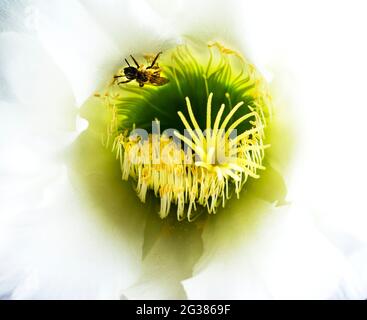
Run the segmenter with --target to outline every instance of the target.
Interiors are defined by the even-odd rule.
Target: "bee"
[[[124,59],[128,66],[123,69],[124,75],[118,75],[114,76],[114,80],[125,77],[127,80],[122,81],[117,83],[119,85],[124,83],[128,83],[134,80],[138,82],[140,87],[142,87],[146,84],[150,84],[156,86],[161,86],[167,84],[169,81],[169,79],[159,76],[162,70],[158,65],[157,60],[159,56],[163,52],[159,52],[155,57],[149,67],[145,67],[139,64],[135,58],[131,55],[130,55],[136,66],[136,67],[130,65],[127,59]]]

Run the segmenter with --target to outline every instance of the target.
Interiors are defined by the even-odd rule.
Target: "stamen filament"
[[[246,131],[240,135],[238,139],[231,140],[227,138],[224,143],[234,146],[230,151],[231,157],[221,162],[215,157],[219,151],[218,147],[223,141],[222,135],[218,134],[220,122],[225,108],[223,103],[216,116],[213,128],[211,128],[211,107],[213,92],[208,95],[207,110],[207,137],[202,133],[192,110],[190,99],[186,97],[186,103],[190,119],[197,134],[195,134],[184,115],[180,111],[178,114],[187,131],[189,132],[191,139],[176,131],[174,135],[190,148],[200,157],[201,161],[187,161],[188,154],[179,146],[166,136],[158,137],[154,134],[149,137],[148,141],[144,141],[135,137],[125,137],[121,134],[114,139],[113,150],[121,162],[122,176],[126,181],[130,175],[137,180],[137,193],[142,202],[146,201],[147,190],[152,189],[161,199],[160,215],[162,219],[168,215],[172,202],[177,205],[177,219],[181,221],[184,217],[185,203],[188,203],[187,217],[190,222],[195,218],[192,213],[196,208],[195,202],[206,207],[209,213],[215,213],[219,204],[225,205],[225,200],[230,198],[229,187],[229,181],[234,184],[237,197],[248,176],[258,178],[257,169],[266,169],[261,163],[263,155],[257,154],[267,147],[262,144],[261,137],[254,139],[241,139],[252,133],[260,131],[257,127]],[[225,138],[229,130],[233,130],[240,124],[252,117],[258,118],[257,112],[253,111],[234,122],[225,133]],[[231,111],[222,123],[221,129],[224,129],[235,113],[244,104],[240,101]],[[155,154],[159,151],[152,145],[153,141],[159,141],[159,145],[165,150],[169,157]],[[152,160],[155,156],[165,160],[163,164],[153,164]],[[255,125],[262,126],[258,120]],[[121,153],[124,148],[124,157]]]

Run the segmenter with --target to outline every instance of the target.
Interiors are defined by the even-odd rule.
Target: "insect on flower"
[[[162,69],[158,65],[157,60],[159,56],[162,52],[159,52],[155,57],[152,62],[150,66],[144,68],[144,65],[140,65],[134,57],[130,55],[136,66],[136,67],[130,65],[127,59],[125,59],[128,66],[123,69],[124,75],[118,75],[114,76],[115,81],[120,78],[125,78],[128,79],[117,83],[119,85],[124,83],[128,83],[134,80],[138,82],[140,87],[142,87],[146,84],[150,84],[156,86],[161,86],[168,83],[169,79],[160,76]]]

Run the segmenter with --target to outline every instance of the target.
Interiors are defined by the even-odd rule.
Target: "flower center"
[[[266,147],[265,138],[266,123],[270,116],[270,98],[264,81],[252,65],[236,52],[225,48],[216,43],[207,50],[198,49],[196,55],[186,46],[176,48],[159,62],[162,73],[170,82],[162,86],[151,86],[147,85],[142,88],[133,83],[109,86],[103,98],[111,117],[107,130],[106,146],[111,146],[120,162],[123,180],[133,179],[136,183],[137,196],[144,203],[150,190],[161,200],[159,216],[165,218],[175,205],[178,221],[187,218],[190,222],[197,217],[197,205],[205,207],[208,213],[216,213],[219,207],[223,207],[234,192],[239,198],[241,191],[249,177],[259,179],[259,169],[264,170],[263,161]],[[206,58],[201,51],[210,52]]]

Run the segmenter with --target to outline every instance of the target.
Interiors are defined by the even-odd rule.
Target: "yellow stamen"
[[[263,144],[263,124],[260,116],[255,110],[250,108],[250,112],[237,120],[226,130],[228,124],[238,110],[243,106],[243,102],[237,103],[220,124],[225,108],[223,103],[216,116],[213,128],[211,126],[211,115],[213,92],[208,97],[206,115],[206,136],[201,131],[192,109],[190,99],[186,98],[186,106],[194,131],[183,114],[178,112],[180,118],[191,138],[185,136],[178,132],[173,134],[193,150],[194,154],[188,155],[182,146],[176,145],[170,137],[152,134],[146,140],[121,134],[116,137],[113,144],[113,150],[120,161],[122,172],[122,179],[127,180],[129,176],[137,181],[136,190],[141,201],[145,201],[148,190],[152,190],[161,200],[160,217],[165,218],[169,213],[173,202],[177,207],[177,217],[179,221],[186,217],[191,222],[195,217],[196,204],[206,207],[209,213],[215,213],[219,205],[225,206],[226,200],[230,198],[229,185],[233,184],[237,198],[248,177],[258,178],[257,169],[265,169],[262,163],[264,149],[269,146]],[[237,126],[250,118],[256,119],[248,122],[254,126],[233,139],[229,139],[229,131],[233,131]],[[229,157],[222,160],[216,158],[224,143],[229,149]],[[157,157],[162,160],[159,164],[153,163]],[[195,154],[200,157],[200,161],[194,161]],[[226,132],[223,139],[222,131]],[[186,213],[184,206],[188,206]],[[248,138],[251,133],[254,137]]]

